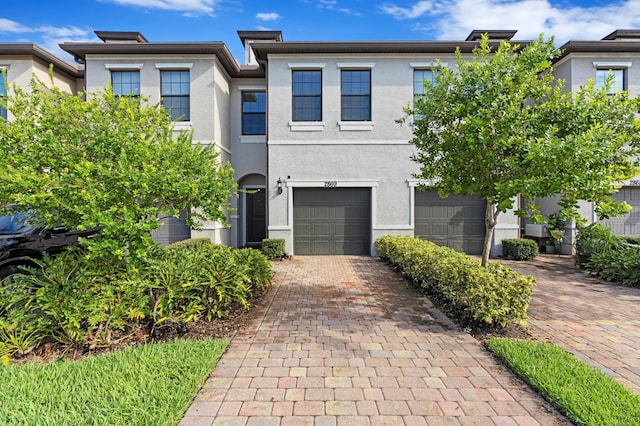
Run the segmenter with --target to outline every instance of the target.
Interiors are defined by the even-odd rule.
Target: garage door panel
[[[484,218],[484,213],[486,202],[481,198],[474,196],[462,196],[452,195],[443,200],[435,191],[417,191],[415,199],[415,235],[421,238],[471,254],[478,254],[482,252],[485,231]]]
[[[614,234],[625,236],[640,236],[640,188],[636,187],[623,187],[614,195],[614,199],[619,202],[624,201],[631,205],[632,209],[628,214],[622,217],[603,220],[602,223],[609,227]]]
[[[317,207],[319,208],[314,208],[312,211],[312,215],[313,219],[329,219],[331,216],[331,212],[329,208],[325,207]]]
[[[370,188],[335,188],[331,189],[317,188],[295,188],[294,193],[294,250],[296,254],[369,254],[371,225],[370,213],[371,209]],[[301,222],[308,224],[309,228],[299,226]],[[299,232],[311,229],[308,234]],[[305,214],[307,208],[309,213]]]
[[[311,225],[312,231],[310,235],[312,235],[317,238],[317,237],[321,237],[328,238],[331,233],[330,230],[330,224],[326,223],[314,223],[312,224]]]

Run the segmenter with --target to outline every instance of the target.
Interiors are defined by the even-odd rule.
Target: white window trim
[[[239,85],[237,90],[244,91],[266,91],[266,86],[264,85]]]
[[[255,144],[265,144],[266,142],[266,135],[241,135],[239,138],[240,143]]]
[[[140,70],[142,69],[144,64],[142,63],[105,63],[105,68],[109,70]]]
[[[449,67],[447,62],[412,62],[408,64],[411,66],[409,67],[416,69],[430,69],[445,68]]]
[[[593,67],[599,69],[624,69],[629,68],[632,66],[632,62],[593,62]]]
[[[155,68],[158,69],[168,69],[179,70],[192,69],[193,65],[193,63],[155,63]]]
[[[324,69],[326,65],[326,63],[288,63],[288,67],[291,69],[307,69],[311,70],[316,69]]]
[[[372,121],[338,121],[339,131],[372,131],[375,123]]]
[[[337,68],[344,69],[372,69],[375,67],[376,63],[337,63],[336,62]]]
[[[10,65],[8,64],[6,65],[0,65],[0,72],[3,71],[8,71],[8,70],[10,67]]]
[[[324,129],[325,123],[322,121],[289,121],[289,127],[292,132],[306,132],[321,131]]]

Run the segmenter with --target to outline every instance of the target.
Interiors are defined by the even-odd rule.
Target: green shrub
[[[617,282],[626,286],[640,287],[640,255],[637,248],[629,248],[620,250],[609,250],[591,255],[590,261],[586,266],[586,268],[601,277],[607,280]]]
[[[442,247],[430,242],[406,236],[386,236],[376,240],[375,244],[380,256],[396,267],[419,288],[444,300],[457,315],[472,321],[503,326],[509,323],[525,323],[527,318],[527,310],[531,296],[531,290],[535,283],[533,277],[520,275],[502,264],[493,262],[486,267],[482,267],[479,260],[472,259],[467,255],[446,247]]]
[[[623,237],[629,244],[633,245],[640,246],[640,237],[630,236],[625,236]]]
[[[170,249],[159,247],[151,253],[138,268],[127,268],[125,261],[114,257],[108,262],[86,257],[78,250],[67,251],[54,258],[45,257],[37,262],[38,268],[31,268],[31,274],[17,276],[0,284],[0,356],[20,356],[52,338],[64,346],[85,349],[110,346],[141,328],[153,333],[159,325],[176,325],[226,316],[234,306],[250,307],[250,301],[256,292],[269,288],[272,277],[271,262],[259,251],[251,249],[236,249],[211,243],[209,240],[182,244]]]
[[[537,242],[533,240],[521,238],[522,239],[508,239],[502,240],[503,250],[503,257],[514,260],[521,261],[525,261],[532,260],[539,255],[539,248]]]
[[[282,257],[286,254],[285,249],[285,243],[284,239],[262,239],[262,246],[261,250],[265,255],[268,259],[274,259]]]
[[[152,313],[155,325],[165,322],[191,322],[203,317],[210,321],[215,317],[225,317],[234,302],[248,309],[255,289],[261,290],[269,287],[272,274],[269,262],[263,254],[253,249],[235,249],[221,245],[208,243],[190,246],[179,249],[166,250],[163,255],[149,260],[146,272],[151,283]]]
[[[31,274],[23,275],[4,282],[0,288],[0,328],[6,330],[22,330],[31,334],[32,339],[39,342],[50,336],[65,345],[91,348],[113,344],[112,337],[130,330],[131,323],[147,317],[149,312],[148,286],[137,275],[128,273],[124,261],[113,258],[108,262],[88,258],[78,250],[69,250],[53,258],[45,256],[42,260],[34,260],[39,267],[31,269]]]
[[[588,254],[592,255],[598,253],[610,250],[616,250],[625,248],[628,244],[624,238],[613,234],[609,228],[602,224],[596,222],[587,226],[579,227],[576,239],[576,252],[579,254]]]
[[[175,242],[164,247],[171,249],[189,247],[204,245],[213,244],[209,238],[204,237],[202,238],[191,238]]]

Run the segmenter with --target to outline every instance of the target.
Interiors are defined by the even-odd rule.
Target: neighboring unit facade
[[[48,85],[52,83],[60,89],[74,94],[81,90],[83,83],[84,69],[64,61],[58,58],[39,46],[32,43],[0,43],[0,97],[7,94],[6,82],[28,90],[34,77]],[[0,107],[0,118],[10,119],[11,115],[5,109]],[[53,66],[53,73],[49,75],[51,66]]]
[[[238,31],[245,48],[245,65],[239,65],[222,42],[152,43],[136,32],[95,32],[104,43],[65,43],[60,46],[84,65],[84,69],[63,62],[50,55],[31,71],[42,72],[48,60],[57,72],[69,74],[69,81],[61,80],[73,94],[80,89],[91,92],[111,83],[116,94],[141,94],[168,107],[176,120],[175,129],[192,129],[195,141],[217,146],[223,161],[231,161],[241,193],[231,202],[235,210],[229,217],[230,228],[218,223],[206,223],[202,231],[192,231],[179,219],[168,219],[154,237],[161,244],[193,236],[206,236],[219,243],[235,246],[259,245],[264,237],[284,239],[289,254],[375,254],[374,239],[384,235],[414,235],[473,254],[483,251],[485,202],[477,197],[451,196],[444,200],[432,191],[419,191],[414,174],[420,170],[412,159],[412,122],[401,126],[395,121],[403,116],[403,108],[424,91],[423,80],[432,78],[438,67],[455,66],[455,49],[470,57],[483,32],[474,30],[465,41],[359,42],[284,42],[280,31]],[[611,40],[566,43],[562,57],[556,62],[557,76],[567,80],[567,89],[574,90],[590,78],[601,78],[601,69],[622,67],[627,87],[637,96],[640,82],[630,71],[640,52],[640,40],[629,41],[635,32],[618,30]],[[521,222],[511,211],[500,216],[492,246],[492,256],[501,255],[501,240],[521,236]],[[0,44],[0,67],[8,68],[8,82],[27,86],[27,81],[12,72],[20,67],[5,45]],[[511,38],[516,31],[488,31],[492,43]],[[627,183],[620,196],[636,197],[635,180]],[[592,206],[585,205],[583,215],[592,216]],[[640,233],[633,224],[627,232]],[[626,218],[620,223],[629,224],[635,219]],[[31,46],[34,61],[37,47]],[[543,207],[553,209],[551,201]]]
[[[640,95],[640,30],[615,30],[601,40],[589,41],[581,41],[571,40],[560,47],[562,54],[554,63],[554,77],[565,80],[567,91],[578,91],[581,85],[586,84],[589,79],[593,79],[597,87],[603,86],[609,74],[613,73],[614,82],[611,91],[628,90],[632,98]],[[618,201],[625,201],[631,205],[632,209],[630,213],[620,218],[610,219],[602,221],[610,227],[617,235],[640,236],[640,176],[625,182],[621,182],[622,187],[614,197]],[[580,215],[592,222],[598,221],[594,207],[591,203],[582,202]],[[541,203],[543,213],[552,213],[558,209],[554,199],[549,199]],[[567,235],[575,235],[575,229],[573,224],[567,224]],[[563,248],[563,253],[571,253],[571,247],[565,244]]]

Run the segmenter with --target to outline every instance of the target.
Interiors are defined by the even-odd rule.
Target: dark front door
[[[256,192],[246,193],[246,227],[247,231],[246,233],[247,243],[260,243],[266,236],[266,226],[265,189],[257,189]]]

